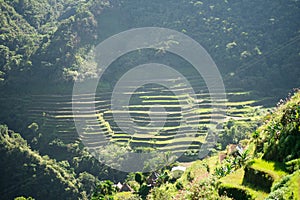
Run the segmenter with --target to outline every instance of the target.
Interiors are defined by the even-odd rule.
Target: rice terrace
[[[299,0],[260,0],[244,1],[220,0],[83,0],[0,0],[0,198],[6,200],[199,200],[300,200],[300,4]]]

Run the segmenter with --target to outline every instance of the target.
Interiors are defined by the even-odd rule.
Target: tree
[[[144,178],[143,174],[141,172],[137,172],[136,174],[135,172],[135,181],[139,183],[141,185],[142,185],[145,179]]]
[[[104,180],[106,181],[101,181],[96,187],[96,189],[92,195],[92,200],[96,200],[109,199],[109,200],[114,198],[113,197],[112,195],[116,192],[116,188],[113,186],[113,182],[112,182],[109,180]]]

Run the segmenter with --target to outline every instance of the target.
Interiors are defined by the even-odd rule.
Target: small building
[[[117,183],[119,184],[114,185],[119,191],[121,189],[123,185],[119,182]]]
[[[156,172],[152,172],[150,176],[148,177],[147,182],[148,185],[155,186],[158,178],[159,176],[160,175]]]
[[[134,190],[126,183],[124,183],[120,189],[119,192],[134,192]]]
[[[236,157],[237,156],[241,156],[243,154],[244,150],[242,146],[240,145],[230,144],[229,146],[228,144],[227,155],[232,155]]]

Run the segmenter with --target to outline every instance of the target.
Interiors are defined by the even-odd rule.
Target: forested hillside
[[[50,199],[58,198],[61,199],[74,199],[83,198],[86,194],[81,187],[87,186],[88,182],[78,182],[90,177],[84,174],[80,174],[80,178],[76,179],[74,171],[71,170],[67,162],[57,162],[47,156],[42,156],[37,152],[32,150],[24,139],[20,135],[9,130],[6,126],[1,126],[1,171],[2,175],[1,182],[1,188],[5,189],[1,191],[1,198],[6,199],[11,199],[17,195],[21,196],[24,194],[40,199],[44,198],[46,196]],[[43,187],[38,186],[43,184]]]
[[[31,75],[31,79],[60,81],[93,76],[94,69],[86,69],[86,65],[82,65],[83,60],[90,49],[100,41],[111,35],[130,28],[152,26],[171,28],[185,33],[200,42],[212,56],[223,75],[226,83],[231,87],[241,87],[247,90],[253,90],[273,94],[285,94],[287,89],[299,86],[299,68],[295,67],[299,61],[299,2],[291,0],[287,1],[258,1],[244,2],[220,1],[152,1],[91,1],[37,1],[1,1],[1,73],[3,83],[9,82],[10,77],[14,81],[25,79],[20,77]]]
[[[125,0],[0,0],[0,173],[0,199],[13,199],[22,196],[37,199],[227,199],[299,199],[299,155],[300,109],[299,93],[295,88],[300,88],[300,0],[235,1],[231,0]],[[217,102],[217,106],[224,106],[224,122],[214,121],[219,115],[213,113],[214,103],[202,77],[197,77],[186,60],[163,49],[150,49],[133,51],[115,60],[105,72],[94,95],[84,90],[82,96],[72,96],[74,83],[95,80],[102,68],[94,62],[96,46],[109,37],[126,30],[144,27],[157,27],[168,28],[187,35],[203,46],[218,67],[226,88],[226,100]],[[156,85],[148,85],[133,92],[130,102],[131,118],[123,121],[126,125],[133,123],[132,130],[141,130],[146,134],[125,133],[119,130],[113,118],[111,98],[114,86],[121,77],[135,66],[146,63],[162,63],[172,67],[187,77],[195,91],[195,96],[177,95],[171,91],[188,91],[188,86],[176,79],[162,79],[173,87],[167,88]],[[154,173],[131,173],[115,170],[123,165],[118,162],[125,159],[124,153],[150,152],[162,149],[160,156],[143,163],[144,169],[153,169],[164,164],[164,167]],[[81,140],[103,134],[110,145],[107,149],[97,149],[100,157],[93,157]],[[151,110],[152,106],[160,104],[169,118],[163,130],[154,132],[148,121],[154,114],[159,123],[162,111]],[[208,157],[198,161],[201,147],[212,143],[209,132],[217,138],[209,149]],[[186,111],[193,126],[181,125],[182,105],[188,107]],[[86,119],[83,137],[78,134],[75,119]],[[180,175],[172,173],[172,166],[187,166],[186,171]],[[230,153],[233,144],[243,147],[245,154]],[[116,187],[117,182],[126,183],[127,192],[120,193]],[[88,111],[90,104],[96,105],[95,112]],[[280,101],[276,108],[276,103],[289,94],[293,97]],[[94,146],[104,141],[89,141]],[[189,133],[190,128],[197,131],[195,135]],[[172,154],[181,155],[174,161]],[[174,133],[182,127],[178,137]],[[110,167],[104,164],[104,160],[108,161]],[[189,107],[192,102],[198,107]],[[266,186],[259,184],[266,181]]]

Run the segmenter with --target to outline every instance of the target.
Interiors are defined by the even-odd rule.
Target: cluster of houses
[[[152,172],[150,176],[148,178],[146,182],[148,187],[152,187],[156,186],[157,182],[158,179],[160,175],[156,172]],[[118,192],[134,192],[134,190],[126,183],[122,184],[119,182],[113,186],[115,186],[117,188]],[[175,166],[177,167],[173,167],[171,170],[172,173],[175,178],[178,178],[185,172],[186,168],[187,167],[180,166]]]

